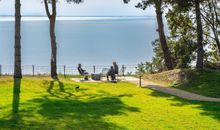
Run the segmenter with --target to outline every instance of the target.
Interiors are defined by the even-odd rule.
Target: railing
[[[37,76],[40,75],[49,75],[50,73],[50,66],[31,65],[23,65],[22,68],[22,74],[25,75]],[[57,65],[57,70],[58,74],[67,75],[75,75],[79,74],[77,68],[77,66],[71,66],[63,65],[59,65],[58,67]],[[131,75],[136,73],[136,69],[137,65],[119,65],[119,73],[122,75]],[[87,72],[92,73],[100,73],[106,68],[110,68],[111,65],[96,65],[92,66],[83,66],[81,67],[87,71]],[[0,63],[0,75],[13,75],[14,70],[14,66],[12,65],[1,65]]]

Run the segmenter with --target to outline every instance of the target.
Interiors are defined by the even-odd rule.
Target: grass
[[[9,77],[0,77],[0,91],[1,95],[0,102],[0,129],[29,129],[58,130],[62,129],[75,130],[105,130],[109,129],[126,130],[144,130],[148,129],[153,130],[164,130],[168,129],[179,130],[210,130],[216,130],[220,128],[220,103],[211,103],[205,102],[189,101],[155,91],[138,87],[132,84],[126,82],[114,83],[76,83],[66,79],[62,79],[59,81],[53,81],[49,78],[45,77],[36,78],[28,77],[23,78],[19,86],[19,82],[15,86],[15,92],[13,95],[13,80]],[[21,93],[16,93],[20,85]],[[79,92],[74,88],[80,87]],[[13,96],[16,100],[12,103]],[[19,108],[19,112],[15,111]]]
[[[208,69],[202,70],[189,70],[185,69],[187,70],[177,70],[169,71],[157,74],[149,75],[144,76],[145,79],[150,80],[156,82],[165,86],[173,87],[184,90],[190,92],[202,95],[211,97],[215,97],[220,98],[220,71],[218,70],[212,70]],[[176,83],[176,80],[179,80],[178,75],[180,72],[184,72],[186,76],[186,78],[185,80],[178,83]]]
[[[180,84],[174,85],[172,86],[176,88],[177,88],[191,92],[206,96],[213,97],[215,97],[220,98],[220,71],[212,70],[201,70],[199,71],[194,71],[190,73],[190,76],[187,81]]]

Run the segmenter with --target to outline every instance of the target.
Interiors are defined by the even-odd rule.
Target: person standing
[[[116,75],[118,75],[119,71],[119,68],[116,62],[113,62],[113,68]]]

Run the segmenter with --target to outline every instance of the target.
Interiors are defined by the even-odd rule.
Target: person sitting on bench
[[[87,70],[82,69],[82,65],[80,64],[78,64],[78,70],[80,75],[84,76],[84,79],[87,80],[88,80],[89,73],[87,72],[85,71]]]
[[[107,74],[107,79],[109,82],[109,75],[111,77],[111,81],[115,81],[116,77],[115,76],[115,72],[113,67],[112,65]]]

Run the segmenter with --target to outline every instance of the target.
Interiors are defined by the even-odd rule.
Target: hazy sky
[[[59,16],[150,16],[154,15],[154,9],[150,8],[144,11],[140,9],[138,9],[134,7],[136,3],[141,0],[132,0],[132,2],[128,4],[124,4],[122,0],[84,0],[84,3],[78,5],[74,4],[66,4],[64,1],[66,0],[59,0],[58,9],[57,11]],[[26,15],[37,16],[35,15],[45,16],[45,12],[43,3],[41,3],[41,0],[21,0],[22,6],[22,15]],[[0,14],[1,16],[6,15],[14,15],[14,1],[16,0],[2,0],[0,3]]]

